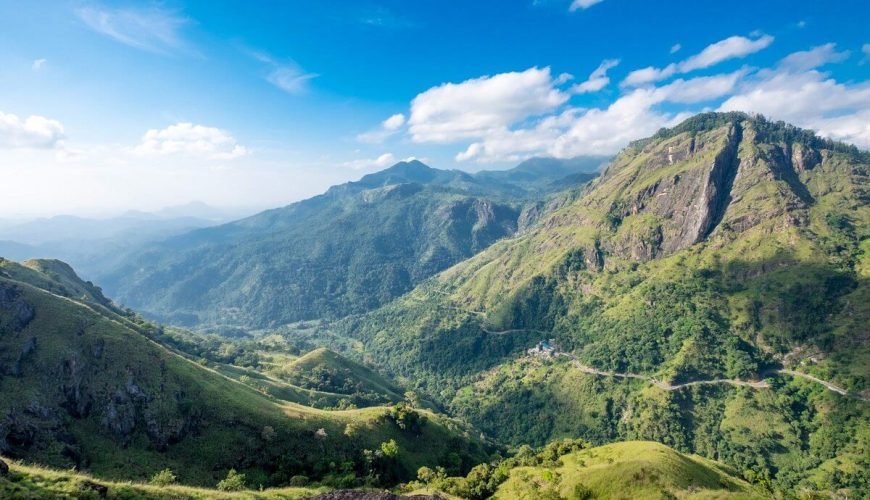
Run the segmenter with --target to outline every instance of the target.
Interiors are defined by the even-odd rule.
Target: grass
[[[748,483],[736,478],[724,466],[697,456],[685,455],[659,443],[638,441],[611,444],[589,449],[563,456],[558,466],[519,467],[511,470],[509,479],[498,488],[494,499],[525,499],[544,498],[549,491],[563,498],[633,499],[646,498],[715,498],[742,499],[765,498],[752,489]]]
[[[10,472],[7,476],[0,476],[0,497],[22,499],[75,499],[79,500],[103,498],[116,499],[152,499],[156,500],[169,499],[217,499],[221,500],[250,499],[301,499],[328,491],[324,487],[311,488],[293,487],[231,492],[177,485],[157,486],[139,482],[119,482],[97,479],[92,476],[72,471],[63,471],[8,461]]]

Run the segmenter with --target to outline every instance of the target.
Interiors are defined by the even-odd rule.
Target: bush
[[[149,483],[158,486],[165,486],[170,485],[176,483],[177,478],[171,469],[166,468],[158,472],[152,476]]]
[[[245,484],[246,478],[245,474],[240,474],[234,469],[230,469],[227,474],[226,478],[217,483],[217,489],[223,491],[237,491],[245,489]]]
[[[399,447],[394,439],[390,439],[389,441],[381,443],[381,451],[385,457],[392,458],[398,457],[399,453]]]
[[[308,485],[310,480],[307,476],[301,475],[297,475],[290,478],[289,482],[289,486],[294,487],[303,487]]]

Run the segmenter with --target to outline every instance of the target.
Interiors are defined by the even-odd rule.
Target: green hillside
[[[247,474],[250,486],[286,485],[294,475],[338,485],[388,484],[413,475],[419,466],[439,464],[460,471],[486,458],[485,447],[463,425],[427,411],[385,407],[343,411],[323,411],[273,398],[149,339],[157,333],[154,326],[116,312],[113,308],[78,298],[80,290],[89,288],[71,272],[63,273],[61,282],[39,270],[64,269],[53,262],[29,263],[27,267],[5,260],[0,263],[0,416],[0,454],[50,466],[86,470],[99,477],[113,480],[146,479],[166,467],[176,472],[180,483],[212,486],[233,468]],[[370,454],[391,442],[392,455]]]
[[[490,435],[507,442],[540,444],[561,436],[583,437],[599,444],[622,439],[650,439],[732,464],[748,479],[783,488],[866,489],[868,395],[868,271],[870,222],[869,155],[849,146],[821,139],[807,131],[738,113],[701,115],[627,147],[579,198],[544,215],[529,231],[496,243],[479,254],[443,272],[382,309],[338,323],[332,330],[363,342],[364,354],[396,374],[417,381],[417,390],[429,394]],[[550,357],[525,356],[526,350],[552,337],[560,354]]]
[[[483,178],[462,172],[433,169],[417,161],[403,162],[354,182],[332,187],[326,193],[282,208],[267,211],[234,223],[194,231],[148,246],[126,258],[122,264],[98,273],[96,278],[117,301],[161,321],[184,326],[239,326],[247,328],[273,327],[308,319],[339,317],[371,310],[410,290],[415,284],[516,232],[536,218],[547,207],[536,203],[523,212],[527,202],[542,200],[549,193],[595,177],[588,170],[601,161],[576,161],[554,170],[552,175],[522,167]],[[573,172],[573,178],[554,185],[556,181]]]
[[[408,495],[427,494],[458,496],[468,498],[524,499],[528,500],[590,498],[610,499],[657,498],[704,498],[753,499],[765,497],[761,492],[734,476],[734,471],[721,464],[696,456],[687,456],[661,444],[650,442],[624,442],[594,448],[562,447],[563,443],[555,443],[536,454],[523,451],[493,467],[487,464],[478,465],[467,477],[448,477],[439,472],[425,468],[420,471],[420,479],[403,486]],[[171,498],[266,499],[280,498],[285,499],[306,498],[331,491],[323,487],[288,487],[257,490],[229,491],[164,484],[107,481],[71,471],[60,471],[11,462],[9,474],[0,474],[0,496],[12,498],[43,498],[50,497],[167,499]],[[350,492],[344,491],[342,498],[353,498]],[[365,493],[357,490],[356,495],[360,497]]]
[[[280,377],[297,385],[311,389],[333,392],[342,394],[365,393],[375,393],[392,399],[397,402],[403,398],[403,391],[399,387],[371,369],[350,360],[328,349],[322,348],[310,352],[290,363],[281,370]]]
[[[7,498],[40,500],[50,498],[67,498],[84,499],[115,498],[151,500],[188,499],[220,499],[224,500],[245,499],[279,499],[291,500],[308,498],[328,490],[324,488],[290,487],[266,489],[262,491],[253,490],[231,491],[175,485],[157,485],[144,482],[114,482],[79,473],[26,465],[10,461],[8,474],[0,474],[0,497]]]
[[[689,498],[758,499],[766,497],[752,489],[749,484],[735,477],[733,471],[721,465],[698,456],[687,456],[659,443],[641,441],[616,443],[572,453],[562,457],[557,465],[517,467],[511,470],[508,479],[496,490],[493,499],[584,498],[632,499],[639,498]]]

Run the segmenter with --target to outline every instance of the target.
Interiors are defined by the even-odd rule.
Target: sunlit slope
[[[250,472],[264,485],[279,483],[299,474],[315,478],[330,473],[329,463],[351,463],[363,468],[363,449],[376,449],[383,442],[394,438],[402,451],[400,472],[411,474],[421,465],[443,462],[453,452],[470,466],[482,457],[482,449],[459,425],[429,413],[423,413],[423,425],[415,431],[403,430],[385,414],[386,408],[330,412],[280,402],[186,358],[146,338],[147,328],[97,306],[64,297],[40,287],[52,279],[43,273],[30,283],[19,280],[32,274],[19,265],[5,260],[0,271],[0,412],[6,416],[0,425],[0,454],[63,468],[75,466],[106,478],[128,479],[145,478],[166,467],[174,469],[184,483],[212,484],[233,467]]]
[[[733,472],[722,465],[696,456],[684,455],[666,446],[652,442],[635,441],[618,443],[580,451],[561,457],[559,466],[519,467],[511,470],[509,479],[500,486],[494,495],[495,499],[530,499],[555,497],[562,498],[634,499],[639,498],[689,498],[760,499],[766,497],[752,489],[748,483],[733,476]]]

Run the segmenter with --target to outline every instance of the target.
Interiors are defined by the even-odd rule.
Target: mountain
[[[515,444],[540,444],[561,436],[577,436],[600,444],[623,439],[653,440],[732,465],[746,478],[777,488],[866,489],[867,407],[870,346],[865,325],[870,316],[870,242],[869,154],[791,126],[740,113],[698,115],[624,149],[583,193],[540,217],[536,224],[427,280],[410,293],[376,311],[333,324],[331,331],[362,343],[362,355],[398,376],[417,381],[416,390],[429,395],[491,436]]]
[[[57,258],[73,264],[83,275],[93,278],[97,271],[113,265],[122,260],[127,253],[149,242],[188,232],[194,229],[211,226],[231,219],[246,212],[219,209],[195,202],[187,205],[166,208],[154,213],[131,211],[116,217],[104,218],[88,218],[65,215],[0,225],[0,255],[13,260],[22,260],[36,258]]]
[[[569,186],[579,184],[590,180],[596,176],[601,168],[607,164],[609,158],[601,156],[584,156],[568,159],[562,159],[542,157],[531,158],[510,169],[501,171],[481,171],[475,174],[476,179],[523,187],[526,191],[539,191],[544,192],[563,189]]]
[[[462,172],[433,169],[418,161],[404,162],[356,181],[333,187],[322,195],[227,224],[186,233],[146,246],[95,278],[120,302],[161,321],[182,325],[263,328],[310,319],[340,317],[373,309],[410,290],[414,285],[457,262],[471,256],[530,223],[543,209],[528,200],[539,200],[542,190],[525,190],[520,183],[504,179],[497,181]],[[557,179],[571,167],[565,167],[554,172]],[[546,169],[539,169],[538,176],[547,179]],[[533,211],[523,212],[525,206],[535,206]]]
[[[32,261],[22,264],[0,259],[0,455],[66,469],[74,467],[110,480],[146,479],[162,469],[171,468],[184,484],[212,486],[232,468],[246,474],[253,485],[287,485],[293,475],[338,485],[358,485],[364,476],[373,484],[389,484],[412,477],[419,466],[443,465],[460,472],[485,459],[488,448],[462,425],[432,412],[401,406],[325,411],[285,401],[222,374],[215,364],[198,360],[158,342],[160,328],[116,308],[94,285],[80,280],[69,266],[57,261]],[[358,384],[379,384],[392,391],[388,383],[374,374],[357,369],[366,378]],[[386,442],[393,454],[386,456],[364,450],[378,450]],[[343,374],[348,385],[356,385],[352,374]]]

